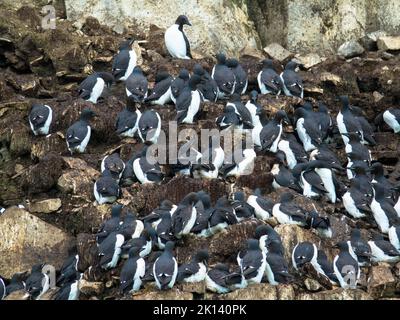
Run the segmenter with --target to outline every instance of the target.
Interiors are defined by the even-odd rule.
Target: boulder
[[[360,43],[355,40],[351,40],[344,43],[339,47],[337,52],[339,56],[341,56],[347,59],[357,56],[361,55],[365,50],[361,45]]]
[[[396,287],[396,280],[393,275],[391,271],[390,265],[385,263],[380,263],[377,265],[371,267],[367,282],[367,291],[370,295],[376,299],[384,297],[392,297],[395,295]]]
[[[371,296],[365,292],[359,289],[349,289],[337,288],[339,289],[323,291],[315,293],[301,293],[297,296],[297,300],[372,300]]]
[[[95,295],[98,296],[102,294],[104,290],[104,283],[102,282],[95,282],[87,281],[82,279],[82,280],[79,281],[79,289],[81,293],[87,296]]]
[[[134,300],[193,300],[193,294],[189,292],[183,292],[176,288],[174,288],[170,290],[162,291],[157,291],[159,290],[153,288],[152,290],[157,290],[155,291],[149,292],[145,292],[145,290],[142,290],[134,294],[132,294],[131,299]]]
[[[376,31],[368,33],[363,37],[360,39],[361,43],[365,49],[369,51],[373,51],[378,49],[377,45],[377,41],[379,37],[386,36],[386,32],[384,31],[378,30],[380,31]]]
[[[264,52],[268,54],[268,56],[281,62],[285,61],[291,58],[294,54],[293,54],[289,51],[277,43],[271,43],[263,49],[265,51]]]
[[[302,65],[303,68],[308,69],[326,60],[326,58],[322,57],[315,53],[308,53],[310,54],[302,55],[297,54],[293,60],[297,62],[298,64]]]
[[[61,208],[62,204],[61,199],[57,198],[53,198],[55,199],[48,199],[36,202],[29,204],[28,208],[30,212],[37,213],[51,213],[56,211]]]
[[[73,238],[61,230],[45,222],[24,210],[15,207],[11,207],[4,212],[0,217],[0,238],[6,240],[0,242],[0,255],[2,258],[0,261],[0,274],[6,277],[11,277],[14,273],[27,271],[31,269],[32,265],[44,262],[53,266],[58,269],[68,255],[68,250],[74,242]]]
[[[216,51],[223,50],[229,55],[238,55],[238,50],[250,44],[255,48],[260,39],[250,18],[246,13],[246,6],[236,2],[229,2],[201,1],[191,0],[183,2],[169,0],[161,2],[133,2],[129,0],[115,0],[112,6],[101,0],[91,1],[89,6],[84,0],[66,0],[65,3],[68,20],[74,21],[77,26],[81,26],[89,15],[96,18],[102,23],[112,27],[115,32],[122,33],[124,29],[128,29],[132,24],[148,30],[150,25],[156,23],[159,28],[165,29],[174,23],[178,15],[186,13],[188,8],[192,8],[187,14],[192,27],[185,26],[185,32],[190,42],[192,49],[201,53],[214,55]],[[221,32],[221,30],[235,30],[235,32]],[[163,46],[163,40],[159,47]]]
[[[400,36],[380,36],[377,41],[377,43],[378,49],[383,50],[400,50]]]

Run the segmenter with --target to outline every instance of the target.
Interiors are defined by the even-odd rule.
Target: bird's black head
[[[273,69],[273,60],[271,59],[263,59],[265,60],[261,60],[263,61],[261,62],[264,69]]]
[[[229,266],[227,264],[219,263],[213,267],[218,270],[225,271],[225,272],[229,272]]]
[[[174,248],[175,244],[173,241],[168,241],[165,245],[165,249],[163,250],[167,251],[172,252]]]
[[[230,101],[233,102],[241,102],[241,98],[239,93],[233,93],[230,97]]]
[[[123,205],[119,204],[115,205],[113,205],[111,214],[113,218],[114,217],[120,217],[121,212],[123,207]]]
[[[275,120],[279,122],[282,120],[283,120],[287,123],[290,123],[290,121],[285,111],[283,110],[279,110],[275,115]]]
[[[343,106],[344,107],[348,107],[349,105],[349,100],[348,96],[344,95],[340,96],[339,95],[339,100],[340,100]]]
[[[255,250],[259,249],[259,241],[255,239],[248,239],[247,242],[247,246],[249,250]]]
[[[234,200],[244,202],[245,200],[245,196],[244,192],[240,191],[238,191],[233,194],[233,198]]]
[[[31,270],[31,274],[39,272],[42,272],[42,270],[45,265],[45,263],[41,263],[33,265]]]
[[[190,205],[188,204],[193,205],[199,201],[199,199],[197,193],[193,192],[190,193],[184,197],[184,198],[181,202],[181,204]]]
[[[328,110],[329,111],[327,107],[323,102],[319,101],[318,104],[318,108],[319,112],[325,113],[328,114]]]
[[[111,73],[105,72],[98,72],[98,74],[104,81],[107,87],[111,87],[111,85],[115,82],[115,78],[114,77]]]
[[[195,74],[193,74],[191,78],[189,80],[189,86],[193,92],[193,90],[196,90],[197,86],[201,81],[201,77],[199,75]]]
[[[160,204],[160,208],[166,209],[170,210],[173,206],[174,205],[170,200],[167,199],[163,200]]]
[[[298,66],[298,65],[299,64],[294,61],[290,61],[286,64],[285,69],[286,70],[290,70],[294,71]]]
[[[275,253],[279,253],[281,252],[282,244],[278,239],[275,239],[268,241],[268,252]]]
[[[281,194],[280,198],[280,202],[283,203],[292,201],[294,198],[293,194],[289,192],[285,192]]]
[[[132,38],[130,38],[120,43],[119,48],[120,51],[123,50],[131,49],[131,47],[135,40]]]
[[[184,68],[180,70],[179,74],[179,78],[180,78],[186,81],[187,80],[189,80],[190,76],[189,71],[186,69]]]
[[[226,61],[226,65],[230,68],[235,68],[239,65],[239,61],[237,59],[231,58],[232,59],[227,59]]]
[[[189,21],[187,16],[185,15],[181,15],[176,19],[175,24],[176,24],[180,26],[187,25],[192,26],[192,25]]]
[[[204,75],[205,71],[203,67],[200,64],[196,63],[193,68],[193,73],[198,75],[200,76]]]
[[[348,137],[350,142],[360,142],[361,140],[361,135],[357,132],[350,132],[346,133],[343,133],[341,134],[347,137]]]
[[[384,174],[384,169],[382,164],[378,161],[372,164],[370,168],[370,172],[377,176],[383,176]]]
[[[361,237],[361,233],[359,229],[357,228],[353,228],[351,231],[351,238],[354,239],[360,239]]]
[[[157,83],[161,81],[170,77],[170,74],[166,71],[161,71],[159,72],[158,72],[155,78],[155,82]]]
[[[202,190],[198,192],[197,191],[197,195],[199,199],[203,204],[205,209],[206,209],[211,207],[211,199],[210,195],[206,192]]]
[[[216,56],[217,62],[220,64],[225,65],[226,61],[226,57],[225,54],[222,53],[218,53]]]
[[[270,225],[266,224],[258,226],[255,230],[255,238],[257,239],[261,238],[261,236],[270,234],[270,233],[274,231],[272,227]]]
[[[199,250],[194,257],[194,261],[199,262],[203,262],[207,263],[209,259],[209,254],[207,250],[205,249],[203,250]]]
[[[308,111],[313,111],[313,107],[311,103],[309,101],[305,101],[302,107],[302,108]]]
[[[277,159],[278,163],[283,164],[285,164],[286,158],[286,156],[284,152],[280,150],[278,150],[275,155],[276,159]]]
[[[252,90],[250,93],[250,98],[252,102],[256,102],[258,97],[258,92],[256,90]]]
[[[96,115],[94,111],[90,109],[84,109],[81,113],[80,118],[81,120],[88,121],[90,120]]]
[[[348,251],[349,247],[347,241],[343,241],[339,242],[333,247],[336,248],[342,251]]]
[[[139,66],[135,66],[135,67],[132,72],[134,74],[143,74],[142,68]]]
[[[129,254],[128,252],[129,258],[131,258],[138,257],[140,252],[142,248],[137,246],[135,246],[129,249]]]

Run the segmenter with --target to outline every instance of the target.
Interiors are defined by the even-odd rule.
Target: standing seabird
[[[267,253],[268,252],[270,247],[274,246],[273,252],[282,256],[283,256],[285,251],[282,242],[280,235],[269,225],[267,224],[263,224],[265,225],[260,225],[256,228],[255,233],[255,238],[259,240],[259,247]]]
[[[230,68],[233,72],[235,76],[236,82],[235,89],[234,93],[241,95],[245,94],[248,84],[248,76],[246,72],[241,65],[237,59],[232,58],[226,60],[226,66]]]
[[[374,262],[396,262],[400,261],[400,253],[390,242],[383,239],[383,236],[378,234],[373,237],[373,239],[367,242],[371,249],[371,260]]]
[[[359,122],[352,112],[350,108],[349,100],[347,96],[340,96],[339,98],[342,103],[342,108],[338,113],[336,118],[337,124],[340,134],[346,134],[352,132],[357,133],[361,136],[361,140],[363,140],[363,133],[362,128]],[[342,136],[343,141],[346,145],[350,139],[343,135]]]
[[[172,227],[175,237],[180,238],[184,235],[188,235],[196,222],[197,212],[195,205],[199,199],[197,193],[192,192],[187,195],[184,198],[179,204],[177,209],[172,217]]]
[[[253,207],[255,216],[259,219],[264,220],[268,219],[271,217],[272,213],[272,209],[274,205],[273,201],[267,198],[263,197],[262,197],[260,189],[255,189],[254,194],[249,196],[247,200],[248,204]]]
[[[122,249],[121,248],[125,240],[124,236],[117,231],[114,231],[109,234],[104,241],[101,242],[98,247],[98,254],[100,258],[99,265],[104,269],[108,269],[115,268],[119,260]]]
[[[400,225],[392,225],[389,229],[389,230],[388,234],[390,243],[400,252]]]
[[[288,62],[280,76],[283,83],[283,90],[286,96],[294,96],[299,97],[303,99],[304,90],[302,80],[301,78],[295,71],[298,65],[295,61],[291,61],[289,62]]]
[[[141,233],[139,237],[133,237],[124,243],[121,248],[122,249],[121,258],[128,258],[130,249],[135,247],[139,250],[138,252],[139,256],[143,258],[147,256],[152,252],[153,244],[157,244],[157,234],[154,228],[149,225],[145,225],[143,232]]]
[[[125,41],[120,44],[119,51],[114,57],[112,67],[112,73],[116,81],[126,81],[132,72],[137,63],[137,56],[136,52],[132,48],[132,44],[134,43],[134,39],[130,39]]]
[[[136,66],[133,70],[131,74],[127,79],[125,83],[126,88],[126,93],[128,97],[132,96],[135,101],[139,103],[143,102],[144,100],[147,96],[148,87],[148,83],[147,79],[143,74],[142,69],[138,66]]]
[[[165,176],[160,167],[158,163],[153,163],[153,161],[149,162],[150,158],[149,160],[147,153],[148,149],[146,145],[142,150],[137,156],[133,162],[133,170],[136,177],[141,184],[153,183],[157,183],[157,184],[161,183]]]
[[[307,223],[309,227],[316,230],[320,237],[331,238],[333,233],[329,217],[324,217],[319,214],[315,209],[308,214],[307,219]]]
[[[143,143],[149,144],[153,144],[157,143],[161,130],[161,118],[157,111],[152,110],[146,110],[140,117],[138,124],[138,134]]]
[[[217,82],[218,88],[218,98],[223,99],[231,95],[235,92],[236,80],[234,72],[226,65],[226,56],[222,53],[218,53],[216,56],[217,60],[217,64],[213,67],[211,76]]]
[[[279,150],[276,154],[277,163],[272,166],[271,171],[273,178],[272,186],[276,190],[280,188],[290,188],[298,192],[302,191],[300,187],[298,186],[297,182],[290,169],[287,168],[285,164],[285,153]]]
[[[244,192],[240,191],[234,193],[231,201],[231,205],[234,210],[236,216],[238,221],[239,222],[243,220],[248,219],[254,217],[254,211],[253,207],[248,204],[245,200],[245,196]]]
[[[83,99],[90,102],[96,104],[98,100],[103,94],[105,88],[109,88],[115,80],[112,74],[105,72],[95,72],[87,77],[78,87],[79,96]]]
[[[141,248],[134,247],[129,250],[129,258],[124,264],[121,270],[120,275],[120,290],[122,293],[127,292],[135,292],[139,290],[141,286],[142,282],[142,278],[144,277],[145,273],[145,262],[143,258],[139,254]]]
[[[371,249],[367,242],[362,239],[361,234],[359,229],[354,228],[351,232],[351,238],[350,242],[354,252],[356,254],[359,266],[366,266],[370,264],[371,254]]]
[[[335,274],[339,282],[341,287],[345,289],[350,288],[355,288],[360,277],[360,270],[358,262],[357,257],[352,248],[350,241],[342,241],[344,242],[339,242],[336,246],[340,251],[338,255],[336,255],[333,262],[333,266]]]
[[[289,123],[289,120],[285,111],[280,109],[275,115],[273,119],[266,124],[261,130],[260,135],[261,147],[263,151],[268,151],[276,153],[278,149],[278,144],[280,140],[282,134],[283,128],[282,121]]]
[[[207,250],[199,250],[193,257],[189,263],[180,265],[178,269],[178,273],[177,280],[179,282],[194,283],[203,281],[206,277],[207,271],[207,264],[209,259],[209,255]]]
[[[74,280],[75,280],[78,270],[79,256],[76,251],[77,251],[76,247],[72,247],[69,251],[69,257],[64,261],[60,271],[60,275],[57,277],[56,282],[57,286],[63,285]]]
[[[190,48],[190,44],[183,30],[184,25],[192,26],[188,19],[186,15],[180,15],[176,20],[174,24],[167,29],[164,36],[165,44],[169,53],[173,58],[184,59],[192,59]]]
[[[201,79],[198,75],[194,74],[188,81],[188,86],[184,87],[177,99],[175,104],[177,112],[176,120],[178,121],[178,124],[185,123],[192,124],[194,121],[197,115],[200,110],[201,100],[200,92],[197,89],[197,85],[200,83]]]
[[[159,258],[158,257],[153,266],[153,273],[155,280],[156,285],[159,290],[163,290],[170,289],[174,286],[177,276],[178,272],[178,265],[173,253],[174,246],[174,242],[168,241],[165,246],[164,251]]]
[[[266,261],[266,256],[264,251],[260,249],[259,245],[259,241],[255,239],[248,239],[247,242],[247,250],[245,254],[240,261],[241,272],[244,277],[249,284],[254,283],[260,283],[262,279],[263,275],[265,271]]]
[[[135,100],[133,96],[129,96],[127,99],[127,104],[125,109],[118,113],[116,123],[116,133],[122,137],[134,137],[134,136],[138,129],[138,125],[141,114],[140,110],[137,108],[138,104]]]
[[[306,211],[302,208],[294,203],[291,202],[294,198],[292,194],[287,192],[281,194],[279,202],[274,205],[272,213],[275,218],[277,219],[280,224],[296,224],[302,226],[306,226]]]
[[[291,281],[293,277],[289,272],[288,263],[284,257],[281,253],[281,248],[282,244],[278,241],[269,241],[268,251],[266,254],[266,267],[265,272],[267,276],[268,282],[273,285],[277,285],[280,283],[287,283]]]
[[[69,127],[66,132],[66,140],[68,149],[73,155],[73,152],[84,153],[91,136],[91,128],[89,124],[89,120],[93,118],[95,114],[92,110],[88,109],[84,109],[80,116],[80,120],[76,122]]]
[[[151,92],[144,101],[154,105],[165,105],[171,101],[171,84],[173,80],[172,76],[166,71],[162,71],[157,74],[155,78],[155,84]]]
[[[118,153],[113,153],[113,154],[105,156],[102,161],[101,164],[101,172],[104,172],[105,170],[109,170],[113,178],[118,181],[121,177],[124,169],[125,168],[125,164]]]
[[[133,238],[139,238],[142,233],[144,229],[144,225],[142,221],[139,219],[137,219],[136,214],[132,212],[128,212],[124,218],[123,222],[120,225],[118,229],[118,233],[123,235],[125,240],[127,240]]]
[[[194,68],[193,69],[193,73],[199,76],[200,76],[201,80],[200,84],[198,85],[198,89],[202,95],[202,99],[206,102],[208,101],[212,102],[216,102],[218,98],[218,84],[205,69],[199,64],[195,64]]]
[[[228,154],[226,158],[228,161],[222,166],[221,170],[225,178],[230,177],[234,177],[238,178],[242,175],[247,175],[252,173],[254,165],[254,162],[256,158],[256,154],[252,146],[250,147],[242,146],[242,148],[238,149],[232,154],[230,159]]]
[[[121,193],[121,190],[119,186],[117,181],[113,178],[112,173],[107,169],[102,172],[101,176],[94,184],[94,195],[98,204],[110,203],[114,203],[119,197]]]
[[[224,197],[219,198],[216,203],[209,220],[209,230],[210,234],[215,234],[220,231],[228,227],[228,225],[236,224],[238,221],[233,209],[229,201],[226,196],[222,196]]]
[[[322,133],[318,125],[317,119],[318,115],[311,111],[311,112],[301,106],[300,108],[296,109],[295,113],[297,117],[296,126],[296,131],[304,147],[304,150],[307,152],[311,151],[317,148],[322,142]]]
[[[45,273],[43,271],[45,264],[37,264],[32,267],[31,272],[29,276],[26,281],[26,290],[30,295],[33,299],[38,300],[43,294],[47,292],[50,287],[50,280],[49,276]]]
[[[383,117],[383,121],[395,132],[393,133],[399,133],[400,131],[400,109],[390,108],[388,110],[384,111],[382,117]]]
[[[118,204],[112,206],[111,217],[111,218],[103,222],[99,229],[98,233],[96,233],[96,241],[98,245],[112,232],[116,231],[119,227],[122,222],[121,219],[121,214],[123,206],[123,205]]]
[[[283,85],[282,79],[276,72],[273,67],[273,61],[269,59],[262,60],[262,70],[258,74],[257,78],[258,86],[260,90],[261,94],[266,94],[271,93],[278,96],[281,92]]]
[[[303,163],[308,161],[308,156],[304,149],[302,144],[298,143],[294,135],[292,134],[282,134],[281,138],[278,144],[278,150],[283,152],[285,155],[286,161],[289,168],[292,169],[299,163]]]
[[[318,250],[315,244],[308,241],[303,242],[297,243],[292,252],[292,262],[293,266],[296,270],[300,270],[306,263],[311,263],[311,264],[317,272],[320,268],[320,267],[317,260],[318,252]]]
[[[32,132],[36,135],[47,135],[49,132],[53,117],[53,112],[50,106],[46,105],[38,104],[33,104],[30,111],[29,116],[29,122]]]
[[[83,273],[76,272],[74,279],[67,283],[63,285],[57,293],[54,299],[55,300],[78,300],[80,295],[79,284],[80,281],[83,276]]]
[[[190,78],[189,70],[185,69],[181,69],[178,76],[171,83],[171,87],[170,85],[171,91],[171,100],[172,100],[174,104],[176,104],[176,100],[179,96],[182,91],[187,85]]]
[[[209,220],[213,211],[213,208],[211,204],[211,198],[208,193],[201,190],[202,191],[196,192],[199,199],[198,203],[195,204],[197,214],[195,223],[190,232],[201,236],[206,237],[210,235],[209,232]]]
[[[373,191],[373,198],[370,207],[374,218],[381,232],[387,234],[391,225],[398,220],[398,216],[396,211],[388,199],[385,198],[385,190],[383,186],[378,183],[372,183]]]
[[[350,183],[350,188],[348,188],[346,192],[342,197],[343,204],[348,214],[350,214],[353,218],[357,219],[362,218],[371,213],[370,204],[370,198],[363,193],[360,189],[360,181],[357,179],[352,179]]]

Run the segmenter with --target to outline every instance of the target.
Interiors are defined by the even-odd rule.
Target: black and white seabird
[[[246,72],[241,65],[237,59],[232,58],[226,60],[226,66],[230,68],[233,72],[235,76],[236,82],[235,89],[234,93],[241,95],[245,94],[248,84],[248,76]]]
[[[184,198],[179,204],[177,208],[172,217],[172,230],[175,236],[175,237],[179,238],[190,233],[191,230],[195,224],[197,216],[197,211],[195,206],[199,199],[197,193],[192,192],[187,195]]]
[[[108,235],[112,232],[117,231],[117,230],[122,222],[121,219],[121,214],[123,206],[124,205],[116,204],[118,205],[113,205],[111,213],[111,218],[103,222],[99,229],[99,231],[96,235],[96,240],[97,244],[99,244],[104,240],[106,239]]]
[[[163,106],[171,101],[171,84],[173,80],[172,76],[166,71],[162,71],[157,74],[155,78],[155,84],[153,88],[150,93],[144,101],[154,105],[159,105]]]
[[[262,70],[258,74],[257,78],[258,86],[260,90],[261,94],[266,94],[270,93],[276,95],[280,94],[283,87],[283,83],[281,78],[276,72],[273,67],[273,61],[269,59],[262,60]]]
[[[372,240],[368,241],[368,245],[370,246],[371,250],[371,261],[376,262],[396,262],[400,261],[400,253],[390,242],[383,239],[383,236],[376,234]]]
[[[236,93],[235,93],[231,95],[230,100],[231,101],[227,102],[226,106],[231,106],[235,111],[235,112],[239,117],[240,121],[243,125],[243,129],[251,129],[253,128],[252,117],[251,113],[249,111],[244,105],[241,101],[240,95]]]
[[[45,264],[37,264],[32,267],[31,272],[29,276],[26,281],[26,290],[30,295],[33,299],[38,300],[43,294],[47,292],[50,287],[50,280],[49,276],[45,273],[43,271]]]
[[[200,84],[197,87],[201,94],[204,101],[216,102],[218,98],[218,84],[205,69],[199,64],[195,64],[193,68],[193,73],[199,76],[200,76],[201,80]]]
[[[153,273],[153,267],[155,260],[156,260],[160,257],[163,252],[161,251],[153,251],[150,255],[145,261],[145,275],[142,277],[142,281],[145,282],[153,282],[155,281]]]
[[[248,239],[247,242],[247,248],[246,252],[240,261],[241,272],[244,277],[249,284],[256,283],[260,283],[262,279],[263,275],[265,271],[266,261],[266,256],[264,251],[260,249],[259,245],[259,241],[255,239]]]
[[[259,219],[264,220],[268,219],[271,217],[272,213],[272,209],[274,205],[273,201],[267,198],[263,197],[262,197],[260,189],[255,189],[254,194],[249,196],[247,200],[248,204],[253,207],[255,216]]]
[[[278,144],[278,150],[282,151],[285,155],[286,161],[289,168],[292,169],[299,163],[308,162],[308,156],[303,147],[300,143],[299,144],[293,134],[282,134],[281,138]]]
[[[322,142],[322,132],[319,127],[319,124],[317,120],[318,114],[308,110],[302,107],[296,109],[295,114],[297,118],[296,124],[296,131],[303,145],[305,151],[308,152],[313,150],[317,148]],[[304,103],[309,105],[309,102]]]
[[[87,77],[78,87],[79,96],[83,99],[90,102],[96,104],[98,100],[103,94],[105,88],[109,88],[114,83],[114,79],[113,75],[107,72],[95,72]]]
[[[236,130],[240,132],[242,131],[243,127],[243,125],[242,120],[240,116],[236,111],[235,107],[230,104],[228,106],[228,104],[224,107],[223,114],[216,118],[216,123],[218,127],[221,131],[232,130]]]
[[[158,163],[151,163],[148,158],[147,151],[147,146],[145,146],[140,153],[133,162],[133,166],[134,174],[141,184],[154,183],[161,183],[165,176],[160,167]]]
[[[122,251],[121,247],[125,240],[124,236],[117,231],[113,231],[106,238],[106,239],[101,242],[98,247],[98,254],[100,258],[100,263],[99,261],[100,266],[104,269],[108,269],[115,268],[119,260]]]
[[[178,269],[178,273],[177,280],[179,282],[193,283],[198,282],[205,280],[207,272],[207,264],[209,257],[208,250],[199,250],[193,257],[190,263],[180,265]]]
[[[224,178],[230,177],[234,177],[238,178],[242,175],[247,175],[252,173],[255,159],[256,158],[256,154],[252,146],[250,147],[246,147],[244,142],[243,145],[245,146],[234,151],[234,153],[230,155],[228,153],[225,159],[227,159],[221,169]]]
[[[158,208],[153,209],[151,213],[144,217],[143,218],[142,220],[144,224],[150,224],[154,229],[161,221],[161,215],[164,213],[169,213],[171,217],[177,208],[177,207],[174,203],[167,199],[163,200],[162,200]]]
[[[33,104],[30,111],[29,116],[29,122],[32,132],[36,135],[47,135],[49,132],[53,117],[53,112],[50,106],[46,105],[38,104]]]
[[[67,283],[63,285],[57,293],[54,299],[55,300],[78,300],[79,298],[80,293],[79,286],[79,282],[83,276],[83,274],[78,272],[76,272],[75,279],[74,279]]]
[[[69,254],[70,253],[69,257],[65,260],[62,266],[60,271],[60,275],[57,278],[56,282],[58,286],[63,285],[72,281],[76,280],[76,275],[78,272],[79,255],[76,252],[76,247],[74,247],[70,250]]]
[[[389,230],[388,234],[390,243],[400,252],[400,225],[392,225],[389,229]]]
[[[139,238],[142,233],[144,229],[144,225],[142,221],[139,219],[137,219],[136,214],[132,212],[128,212],[125,216],[123,221],[120,225],[117,232],[123,235],[125,240],[127,240],[133,238]]]
[[[132,44],[134,43],[134,39],[130,39],[125,41],[120,44],[119,51],[114,57],[112,67],[112,73],[116,81],[126,81],[132,72],[137,63],[137,56],[136,52],[132,48]]]
[[[206,283],[207,289],[213,292],[221,294],[226,293],[228,293],[230,290],[225,280],[228,275],[230,274],[229,267],[228,265],[224,264],[218,264],[213,268],[212,268],[207,272],[206,277]],[[243,277],[242,275],[239,276]]]
[[[190,168],[190,174],[195,178],[217,179],[219,171],[223,164],[225,155],[223,150],[220,145],[220,141],[216,141],[210,136],[208,145],[208,149],[206,152],[197,154],[196,159]]]
[[[285,121],[289,123],[289,120],[285,111],[280,109],[275,115],[273,119],[266,124],[263,128],[260,133],[260,139],[263,152],[264,151],[268,151],[276,153],[278,149],[278,144],[280,140],[283,130],[283,126],[282,122]]]
[[[218,98],[223,99],[231,95],[235,92],[236,82],[235,74],[226,64],[226,56],[222,53],[216,54],[217,64],[213,67],[211,76],[217,82],[218,88]]]
[[[250,113],[253,126],[254,127],[255,127],[261,124],[261,128],[262,126],[259,114],[260,113],[262,108],[258,102],[257,101],[258,97],[258,93],[255,89],[250,92],[250,98],[245,105],[245,106]]]
[[[174,246],[174,242],[168,241],[165,246],[164,251],[159,258],[158,257],[153,266],[153,273],[155,280],[156,286],[161,290],[171,289],[174,285],[178,274],[178,265],[173,253]]]
[[[213,208],[211,204],[211,198],[208,193],[201,190],[197,194],[199,201],[195,204],[197,214],[195,223],[190,232],[198,235],[205,237],[209,236],[209,220],[213,211]]]
[[[178,124],[186,123],[190,124],[194,123],[195,120],[200,109],[201,101],[201,97],[200,93],[197,89],[197,85],[200,83],[201,79],[198,75],[194,74],[188,81],[188,86],[184,87],[177,99],[175,104],[177,112],[176,120],[178,121]]]
[[[291,281],[293,277],[289,272],[288,264],[286,260],[281,253],[281,248],[282,244],[278,241],[274,240],[269,242],[268,248],[268,252],[266,254],[266,267],[265,272],[267,276],[268,282],[273,285],[277,285],[280,283],[287,283]]]
[[[369,197],[364,193],[360,190],[360,181],[357,179],[352,179],[350,183],[350,187],[342,197],[343,204],[348,214],[350,214],[353,218],[357,219],[365,217],[367,215],[371,214],[371,210],[369,206],[371,201],[370,197]]]
[[[101,163],[101,172],[104,172],[105,170],[109,170],[113,178],[118,181],[121,177],[124,169],[125,168],[125,164],[118,153],[113,153],[110,155],[108,155],[104,157]]]
[[[385,189],[381,184],[377,183],[372,184],[374,195],[370,207],[374,218],[381,232],[387,234],[391,225],[395,224],[398,220],[398,216],[396,211],[390,202],[385,196]]]
[[[129,160],[125,162],[125,167],[120,180],[120,185],[125,187],[128,186],[129,186],[138,181],[135,175],[133,168],[133,163],[136,159],[136,156],[138,155],[133,155]]]
[[[325,144],[321,144],[318,148],[313,150],[310,154],[310,161],[315,160],[320,160],[328,163],[331,164],[333,170],[343,170],[342,167],[341,163],[336,154]]]
[[[342,103],[342,108],[338,113],[336,119],[337,124],[340,134],[346,134],[352,132],[357,133],[361,136],[361,140],[363,140],[363,135],[362,137],[363,131],[361,125],[358,120],[353,114],[350,108],[349,100],[347,96],[340,96],[339,98]],[[346,144],[348,143],[349,139],[347,136],[342,135],[343,142]]]
[[[371,249],[367,242],[362,239],[361,234],[359,229],[354,228],[353,230],[352,228],[350,242],[354,252],[356,254],[359,266],[366,266],[370,264],[371,254]]]
[[[363,161],[370,165],[372,160],[370,150],[363,144],[361,142],[359,134],[354,132],[349,132],[351,133],[343,133],[342,136],[346,136],[348,139],[348,141],[345,146],[345,151],[348,156],[350,159],[354,158],[360,161]]]
[[[311,264],[317,272],[320,268],[317,260],[318,254],[318,250],[315,244],[307,241],[304,242],[301,242],[296,244],[296,245],[293,249],[291,259],[292,257],[292,262],[293,266],[296,270],[300,270],[306,263],[311,263]]]
[[[91,128],[89,124],[90,119],[91,119],[96,115],[93,111],[89,109],[84,109],[81,113],[80,120],[76,122],[69,127],[66,132],[66,140],[68,149],[72,154],[75,152],[84,153],[91,136]]]
[[[301,78],[295,71],[298,65],[295,61],[291,61],[289,62],[288,62],[280,76],[283,83],[283,90],[286,96],[294,96],[298,97],[303,98],[304,90],[302,80]]]
[[[146,110],[141,116],[138,123],[138,134],[143,143],[149,144],[153,144],[157,143],[161,130],[161,120],[160,116],[157,111],[151,110]]]
[[[307,216],[307,223],[309,227],[316,230],[318,234],[322,237],[329,238],[331,238],[333,233],[329,217],[324,217],[320,215],[317,211],[313,210]]]
[[[174,104],[176,104],[176,100],[179,96],[182,91],[188,84],[190,77],[189,71],[186,69],[181,69],[178,76],[171,83],[171,100],[172,100]]]
[[[10,295],[13,292],[26,289],[25,277],[26,273],[22,272],[23,273],[15,273],[11,278],[10,282],[7,284],[6,289],[6,295]]]
[[[222,196],[224,197],[219,198],[216,203],[209,220],[209,228],[210,234],[214,234],[228,227],[228,225],[236,224],[238,222],[234,210],[231,206],[229,201],[226,196]]]
[[[170,213],[168,212],[163,212],[165,213],[161,213],[161,220],[156,224],[155,228],[157,235],[157,245],[159,249],[163,250],[165,246],[165,245],[168,241],[172,241],[176,239],[173,232],[172,225],[172,217]]]
[[[142,70],[139,66],[135,66],[135,67],[130,75],[125,82],[126,90],[127,97],[133,96],[132,97],[135,101],[139,103],[143,102],[146,97],[147,97],[148,92],[148,83],[147,79],[143,74]]]
[[[152,252],[153,244],[157,244],[157,234],[154,228],[149,225],[145,225],[145,227],[143,231],[139,237],[133,237],[124,243],[121,248],[123,253],[121,254],[122,258],[127,258],[129,254],[129,250],[134,247],[137,247],[139,250],[139,256],[143,258],[147,256]]]
[[[355,288],[360,277],[360,270],[358,262],[357,257],[352,248],[350,241],[342,241],[344,242],[339,242],[336,246],[340,251],[338,255],[335,256],[333,263],[333,269],[341,287],[345,289],[350,288]]]
[[[272,212],[273,216],[277,219],[280,224],[296,224],[302,226],[306,226],[306,211],[302,208],[294,203],[290,202],[293,200],[293,196],[290,192],[286,192],[281,194],[279,202],[274,205]]]
[[[374,129],[365,117],[362,109],[356,106],[351,106],[351,110],[354,115],[359,123],[361,127],[362,131],[362,138],[361,142],[364,144],[369,145],[376,145],[375,135],[374,133]]]
[[[122,111],[118,113],[116,123],[116,133],[122,137],[134,137],[134,136],[138,129],[138,125],[141,114],[140,110],[137,108],[138,104],[135,100],[133,96],[129,96],[127,99],[127,103],[126,107]]]
[[[183,26],[186,25],[192,26],[188,19],[186,15],[180,15],[176,20],[174,24],[167,29],[164,36],[165,44],[169,53],[173,58],[184,59],[191,59],[192,57],[190,49],[190,44],[186,35],[183,30]]]
[[[121,293],[130,292],[135,292],[139,290],[142,284],[142,279],[145,274],[145,263],[144,259],[140,256],[140,252],[141,248],[137,247],[132,247],[129,251],[129,258],[124,264],[121,270],[120,275],[120,289]]]
[[[274,249],[273,248],[274,253],[279,254],[283,256],[285,251],[282,243],[280,235],[269,225],[268,224],[264,224],[257,227],[255,231],[255,238],[259,240],[259,244],[261,249],[267,252],[269,251],[269,247],[273,245]],[[274,244],[271,243],[274,242]]]
[[[309,162],[307,168],[312,169],[319,175],[327,192],[326,196],[328,197],[331,203],[335,203],[338,197],[338,193],[337,192],[340,188],[339,184],[334,173],[332,169],[332,164],[330,164],[320,160],[314,160]]]
[[[316,118],[318,122],[320,131],[321,131],[323,141],[327,141],[332,132],[333,126],[333,122],[328,109],[326,105],[320,101],[318,103],[318,112],[316,113],[317,117]]]
[[[110,203],[114,203],[119,197],[121,193],[121,190],[118,184],[117,180],[114,179],[112,174],[110,170],[106,169],[102,173],[101,177],[94,183],[94,187],[93,189],[96,200],[99,204]]]
[[[303,195],[309,198],[319,198],[328,193],[324,186],[322,180],[318,174],[316,173],[314,169],[308,167],[308,163],[298,163],[292,170],[292,174],[297,180],[298,185],[303,189]]]
[[[287,168],[285,164],[285,153],[281,151],[278,151],[275,156],[276,156],[277,162],[272,166],[271,171],[273,178],[272,186],[276,190],[280,188],[290,188],[298,192],[302,191],[300,187],[298,186],[297,182],[290,169]]]
[[[394,132],[395,133],[399,133],[400,131],[400,109],[393,108],[389,108],[389,109],[383,112],[382,116],[383,120]]]
[[[242,220],[251,218],[255,215],[253,207],[246,202],[244,192],[240,191],[238,191],[233,194],[233,198],[231,202],[231,205],[234,210],[235,214],[239,223]]]
[[[316,271],[328,278],[332,284],[337,284],[338,280],[336,276],[334,271],[332,262],[328,260],[327,256],[323,250],[318,250],[317,257],[317,263],[320,268]]]

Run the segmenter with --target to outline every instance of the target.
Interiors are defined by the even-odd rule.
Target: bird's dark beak
[[[188,20],[186,24],[189,26],[193,26],[192,25]]]

